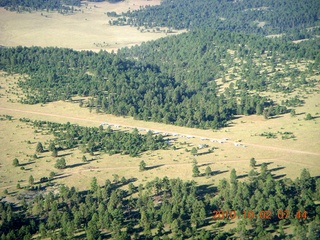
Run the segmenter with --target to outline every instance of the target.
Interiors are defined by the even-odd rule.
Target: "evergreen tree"
[[[251,158],[250,161],[250,166],[254,168],[256,164],[256,162],[255,158]]]
[[[194,147],[191,149],[191,153],[193,156],[197,155],[198,150]]]
[[[139,165],[139,170],[141,171],[145,171],[146,169],[146,163],[142,160]]]
[[[230,183],[232,184],[236,184],[237,183],[237,179],[236,170],[234,169],[232,169],[230,175]]]
[[[205,170],[205,174],[207,178],[210,177],[210,176],[212,172],[211,168],[209,167],[211,166],[207,166]]]
[[[55,164],[54,167],[58,169],[62,169],[66,168],[66,162],[65,158],[59,158],[61,159],[57,159]]]
[[[200,172],[198,166],[194,164],[192,169],[193,175],[191,176],[195,177],[199,177],[200,176]]]
[[[30,174],[29,180],[29,184],[32,186],[34,183],[34,177],[31,175]]]
[[[58,152],[57,148],[55,148],[52,150],[52,154],[50,154],[54,157],[58,157]]]
[[[13,163],[12,163],[14,167],[20,166],[19,165],[19,161],[16,157],[13,161]]]
[[[36,147],[36,151],[37,153],[41,153],[44,152],[43,146],[41,142],[38,142],[37,146]]]

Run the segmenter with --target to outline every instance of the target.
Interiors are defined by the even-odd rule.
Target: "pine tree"
[[[232,169],[230,175],[230,183],[232,184],[236,184],[237,183],[237,179],[236,170],[234,169]]]
[[[256,164],[256,162],[255,158],[251,158],[250,161],[250,166],[254,168]]]
[[[19,166],[19,161],[16,157],[13,161],[13,166],[15,167]]]
[[[142,160],[139,165],[139,170],[141,171],[145,171],[146,169],[146,163]]]
[[[212,171],[210,167],[211,166],[207,166],[205,170],[206,177],[209,178],[212,172]]]
[[[193,173],[193,177],[197,177],[201,174],[200,173],[198,166],[194,164],[193,167],[192,171]]]
[[[34,184],[34,179],[32,175],[30,175],[29,180],[29,184],[32,185]]]
[[[59,169],[63,169],[66,168],[66,162],[65,158],[61,158],[56,160],[55,168]]]
[[[41,142],[38,142],[37,146],[36,147],[36,151],[37,153],[41,153],[44,152],[43,146]]]
[[[52,152],[52,156],[54,157],[58,157],[58,151],[55,147]]]

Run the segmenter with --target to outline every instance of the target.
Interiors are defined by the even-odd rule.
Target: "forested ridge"
[[[176,29],[196,29],[209,27],[215,29],[241,32],[270,34],[286,32],[296,29],[301,29],[315,26],[319,24],[320,12],[320,3],[316,0],[253,0],[241,1],[219,0],[204,0],[200,1],[186,0],[163,0],[159,6],[147,6],[139,10],[129,11],[112,23],[117,24],[126,24],[134,26],[143,26],[147,28],[162,27],[168,27]]]
[[[106,179],[104,185],[99,185],[96,178],[92,178],[90,190],[83,192],[77,191],[74,187],[60,186],[58,195],[50,191],[45,194],[44,189],[50,187],[55,180],[51,177],[45,188],[36,181],[31,183],[29,193],[33,192],[34,197],[30,198],[22,192],[17,198],[21,201],[17,204],[0,202],[0,208],[1,220],[0,225],[1,239],[30,239],[33,233],[42,238],[61,239],[71,239],[76,236],[90,240],[99,238],[126,239],[185,239],[189,238],[202,240],[235,238],[246,239],[286,239],[290,238],[316,240],[320,235],[319,227],[320,207],[314,204],[314,200],[320,200],[320,180],[312,178],[307,170],[302,171],[300,177],[293,181],[287,178],[279,180],[274,179],[273,169],[268,170],[267,164],[263,163],[259,172],[254,169],[250,172],[248,181],[244,182],[238,180],[234,168],[230,173],[230,180],[224,179],[220,181],[217,188],[207,185],[197,186],[194,181],[186,182],[179,179],[157,178],[143,185],[135,186],[134,179],[128,179],[116,177],[113,181]],[[229,215],[221,216],[213,220],[215,210],[229,211],[234,210],[239,218],[230,219]],[[223,231],[223,225],[236,221],[237,226],[227,231]],[[292,234],[284,233],[289,224],[295,229]],[[253,219],[252,214],[259,217]],[[265,216],[265,212],[272,213]]]
[[[215,81],[207,87],[199,81],[192,80],[189,84],[175,79],[160,71],[158,66],[156,66],[122,58],[105,52],[96,53],[88,52],[78,52],[68,49],[46,48],[27,48],[19,47],[17,48],[2,48],[0,52],[1,60],[0,64],[2,69],[9,72],[17,72],[23,74],[27,74],[31,77],[25,81],[21,80],[18,85],[24,89],[26,97],[22,102],[30,104],[60,100],[67,100],[76,95],[93,97],[88,104],[89,108],[96,107],[100,111],[122,116],[129,115],[139,119],[170,123],[192,127],[215,128],[224,126],[229,119],[236,113],[238,104],[235,98],[227,98],[222,94],[218,96]],[[250,95],[246,94],[241,97],[245,103],[250,104],[247,114],[256,114],[256,105],[260,105],[260,115],[265,107],[273,106],[273,102],[257,95]]]
[[[27,11],[47,10],[48,11],[59,10],[57,11],[64,10],[71,10],[71,8],[69,7],[75,6],[79,7],[81,5],[81,1],[79,0],[0,0],[0,7],[5,7],[7,10],[20,12]]]
[[[70,100],[74,96],[90,96],[91,99],[83,104],[91,109],[95,108],[97,112],[104,112],[123,116],[130,115],[137,119],[175,124],[182,126],[206,128],[217,128],[225,126],[232,117],[237,114],[249,115],[254,114],[263,114],[267,117],[288,112],[286,107],[275,101],[259,94],[266,91],[290,93],[301,87],[314,87],[315,81],[307,79],[316,73],[320,61],[319,50],[320,40],[316,39],[295,44],[279,39],[270,39],[259,36],[223,31],[214,31],[207,29],[201,29],[143,44],[136,47],[123,49],[116,54],[112,54],[102,51],[98,53],[87,51],[79,52],[67,49],[30,47],[0,48],[0,68],[6,71],[29,75],[26,80],[20,79],[18,84],[23,90],[26,96],[20,100],[27,104],[43,103],[59,100]],[[221,78],[223,82],[232,81],[222,93],[216,80]],[[305,60],[307,69],[303,71],[296,68],[292,63]]]
[[[70,6],[71,7],[75,6],[80,8],[81,4],[81,0],[0,0],[0,7],[5,7],[7,10],[21,12],[25,11],[42,10],[52,11],[57,10],[59,11],[64,10],[71,10]],[[100,2],[107,1],[112,3],[116,3],[121,1],[123,0],[87,0],[90,2]]]

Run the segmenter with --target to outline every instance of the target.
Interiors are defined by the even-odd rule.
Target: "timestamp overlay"
[[[307,211],[301,211],[299,210],[295,212],[291,212],[288,210],[284,210],[280,209],[276,211],[266,210],[262,210],[258,212],[256,212],[252,210],[248,210],[242,211],[241,215],[234,210],[216,210],[212,211],[214,220],[231,219],[258,219],[258,218],[266,220],[270,220],[276,218],[280,219],[278,220],[294,218],[299,219],[307,219]]]

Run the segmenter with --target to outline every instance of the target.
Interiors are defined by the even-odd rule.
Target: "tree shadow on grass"
[[[241,179],[247,177],[249,175],[247,174],[243,174],[238,176],[237,175],[237,179]]]
[[[213,152],[208,151],[207,152],[197,153],[198,156],[206,155],[211,153]]]
[[[154,169],[165,165],[163,164],[159,164],[157,165],[152,166],[148,166],[144,169],[149,170]]]
[[[274,162],[264,162],[260,164],[256,164],[255,167],[262,167],[260,166],[264,163],[267,165],[269,165],[273,163]]]
[[[282,166],[283,167],[280,167],[269,169],[269,171],[276,171],[286,168]]]
[[[65,166],[67,167],[65,168],[73,168],[84,165],[89,164],[89,162],[83,162],[81,163],[77,163]]]
[[[34,161],[30,162],[24,163],[19,164],[19,167],[22,167],[33,164],[34,163],[36,162]]]
[[[212,171],[210,175],[210,176],[214,176],[224,173],[229,172],[229,170],[224,170],[222,171],[218,170],[216,171]]]
[[[51,180],[52,180],[62,179],[70,176],[73,174],[56,174]]]
[[[301,112],[299,113],[294,114],[297,116],[306,114],[306,112]]]
[[[64,154],[59,154],[58,157],[63,157],[73,154],[71,153],[62,153]]]
[[[209,162],[211,163],[205,163],[197,166],[200,167],[207,166],[213,164],[213,162]]]
[[[282,174],[278,175],[272,174],[273,179],[278,179],[282,178],[286,176],[286,174]]]

